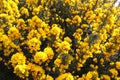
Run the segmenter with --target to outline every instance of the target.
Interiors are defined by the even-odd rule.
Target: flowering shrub
[[[22,80],[62,80],[120,80],[120,7],[117,7],[114,5],[116,0],[0,0],[0,63],[4,63],[4,67],[5,66],[10,70],[17,76]]]

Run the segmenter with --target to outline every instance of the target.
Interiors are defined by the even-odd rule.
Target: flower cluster
[[[120,7],[115,7],[116,0],[0,0],[0,64],[3,63],[5,64],[0,66],[4,66],[15,74],[19,78],[15,80],[119,80],[120,78]]]

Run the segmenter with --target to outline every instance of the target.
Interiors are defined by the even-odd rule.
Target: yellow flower
[[[67,52],[71,49],[70,46],[71,46],[70,43],[66,42],[68,41],[64,41],[60,44],[59,45],[58,51],[62,51],[64,53],[69,53]]]
[[[99,80],[98,76],[98,72],[94,71],[89,71],[86,76],[85,79],[89,80],[96,79],[94,80]]]
[[[36,8],[34,8],[32,14],[34,15],[38,15],[38,13],[39,13],[42,8],[43,10],[43,7],[41,5]]]
[[[77,26],[79,26],[82,20],[80,16],[78,15],[77,15],[73,18],[72,23],[79,25]]]
[[[34,56],[34,62],[37,63],[41,64],[41,63],[46,61],[48,58],[47,54],[44,52],[39,51],[41,52],[36,52],[36,54]]]
[[[7,1],[7,4],[8,2],[11,7],[13,12],[12,16],[16,17],[16,18],[20,17],[20,16],[17,4],[13,1],[12,0],[8,0],[10,1]],[[8,14],[9,14],[9,13],[8,12]]]
[[[3,60],[1,56],[0,58],[0,62]]]
[[[31,70],[32,77],[36,80],[40,80],[40,79],[45,73],[44,69],[40,66],[36,65],[32,63],[29,63],[28,65],[29,67],[30,72]]]
[[[13,0],[17,5],[19,2],[19,0]]]
[[[34,37],[38,39],[40,39],[41,35],[39,34],[37,30],[31,30],[28,34],[27,38],[30,39],[32,39]]]
[[[80,42],[82,33],[83,33],[82,29],[77,29],[75,33],[73,35],[75,39],[79,42]]]
[[[59,36],[62,31],[61,28],[56,24],[54,24],[52,25],[51,34]]]
[[[88,72],[86,76],[86,79],[91,79],[92,77],[92,73],[90,72]]]
[[[103,80],[111,80],[109,75],[102,75],[101,78]]]
[[[111,25],[114,24],[116,18],[112,13],[108,18],[108,20]]]
[[[11,27],[8,32],[8,37],[12,40],[14,40],[20,38],[21,34],[20,36],[19,30],[15,27]]]
[[[44,32],[46,31],[41,28],[38,28],[38,31],[40,35],[37,35],[37,37],[39,37],[43,39],[47,38],[47,32]]]
[[[24,19],[20,19],[16,20],[17,24],[16,28],[17,26],[17,29],[22,30],[20,29],[24,30],[27,29],[26,26]]]
[[[51,77],[53,76],[47,75],[46,78],[46,80],[55,80]]]
[[[2,35],[0,41],[3,41],[3,46],[6,48],[9,44],[10,46],[11,41],[12,42],[8,37],[7,35]]]
[[[52,59],[54,55],[54,53],[51,47],[47,47],[44,49],[44,53],[46,53],[49,59]]]
[[[109,70],[112,75],[112,79],[113,78],[118,76],[118,71],[114,68]]]
[[[66,37],[65,36],[64,41],[66,41],[70,43],[73,41],[68,37]]]
[[[29,9],[31,7],[35,7],[38,2],[38,0],[26,0],[26,4],[27,2]]]
[[[88,28],[90,26],[86,24],[82,24],[81,28]]]
[[[71,20],[70,18],[66,18],[66,20],[64,20],[68,23],[72,21]]]
[[[21,15],[24,15],[29,16],[29,13],[27,8],[23,7],[19,9],[21,10],[20,11]]]
[[[120,69],[120,61],[117,61],[116,64],[116,68],[119,69]]]
[[[104,65],[102,64],[104,64],[104,59],[102,57],[100,60],[100,64]]]
[[[66,74],[62,74],[58,76],[55,80],[74,80],[74,79],[71,73],[64,73]]]
[[[12,66],[15,67],[17,65],[21,65],[26,63],[26,57],[22,54],[24,53],[19,52],[17,53],[12,55],[11,60]]]
[[[19,76],[19,77],[24,78],[29,76],[29,71],[28,73],[29,67],[27,65],[23,64],[21,65],[16,65],[14,68],[14,73]]]
[[[93,60],[96,64],[98,62],[97,58],[94,58]]]
[[[62,60],[57,58],[54,62],[55,65],[59,67],[62,61],[60,61]]]
[[[113,66],[115,63],[114,62],[110,62],[110,66]]]
[[[33,53],[34,50],[35,52],[39,50],[40,50],[40,46],[41,44],[40,40],[36,38],[31,38],[33,39],[28,40],[27,44],[30,50],[30,53]]]

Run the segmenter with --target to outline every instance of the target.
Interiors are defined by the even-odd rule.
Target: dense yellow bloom
[[[57,80],[74,80],[74,79],[71,73],[64,73],[66,74],[61,74],[60,76],[55,79]]]
[[[13,12],[13,16],[18,17],[20,17],[20,15],[17,5],[14,1],[10,0],[8,2],[11,7]]]
[[[91,72],[88,72],[86,76],[87,79],[91,79],[92,77],[92,76]]]
[[[2,43],[0,43],[0,49],[1,51],[4,47],[6,49],[2,50],[4,51],[4,56],[9,56],[10,54],[10,53],[14,52],[14,48],[16,48],[16,45],[11,41],[7,35],[4,35],[0,34],[1,39],[0,40]]]
[[[98,62],[97,58],[94,58],[93,60],[96,64]]]
[[[14,73],[22,78],[30,76],[29,75],[29,71],[28,73],[29,67],[27,65],[23,64],[21,65],[16,65],[14,68]]]
[[[32,39],[34,37],[38,39],[40,39],[41,35],[39,34],[37,30],[31,30],[28,34],[27,38],[30,39]]]
[[[82,24],[81,28],[87,28],[90,27],[86,24]]]
[[[73,35],[75,39],[79,42],[80,42],[82,33],[83,33],[82,29],[79,29],[79,27]]]
[[[15,27],[11,27],[8,32],[8,37],[12,40],[14,40],[20,38],[20,35],[19,30]]]
[[[35,6],[38,2],[38,0],[26,0],[26,2],[28,5],[28,7],[33,8],[31,7],[35,7]]]
[[[70,21],[72,20],[68,18],[67,17],[65,21],[68,23],[72,22]]]
[[[100,80],[98,77],[98,72],[94,71],[89,71],[91,72],[88,72],[85,78],[85,79],[90,80],[95,79],[96,80]]]
[[[2,61],[2,57],[0,57],[0,63]]]
[[[59,36],[62,31],[63,30],[59,27],[58,26],[57,24],[53,24],[52,27],[51,32],[50,30],[51,34],[56,35],[56,38],[59,38]]]
[[[11,41],[8,37],[7,35],[1,35],[1,37],[0,41],[3,41],[3,46],[6,48],[11,42]]]
[[[43,10],[43,7],[41,5],[36,8],[34,8],[32,14],[35,15],[39,14],[39,12],[42,8]]]
[[[34,38],[30,39],[27,43],[28,47],[29,45],[30,53],[33,53],[35,51],[36,52],[41,49],[40,48],[41,43],[40,40],[36,38]]]
[[[115,17],[112,13],[108,18],[108,20],[111,26],[112,25],[113,25],[115,21],[116,18]]]
[[[64,41],[66,41],[70,43],[73,41],[68,37],[66,37],[65,36]]]
[[[70,46],[71,46],[70,43],[66,42],[68,41],[63,41],[63,42],[59,44],[59,46],[58,51],[62,52],[61,51],[64,53],[69,53],[67,52],[71,49]]]
[[[62,60],[57,58],[54,62],[55,65],[59,67],[62,61],[60,61]]]
[[[109,70],[112,75],[112,79],[113,78],[118,76],[118,71],[117,70],[113,68],[114,69],[111,69]]]
[[[78,15],[77,15],[72,19],[72,23],[77,24],[79,26],[82,20],[80,16]]]
[[[17,65],[22,65],[26,63],[26,57],[22,54],[24,53],[19,52],[17,53],[15,53],[11,58],[11,62],[13,67],[15,67]]]
[[[116,62],[116,68],[119,69],[120,69],[120,62],[118,62],[120,61]]]
[[[115,5],[116,0],[0,0],[0,60],[7,68],[14,69],[14,73],[19,77],[28,80],[32,78],[34,80],[92,80],[108,80],[112,79],[119,80],[119,76],[120,64],[119,60],[120,46],[120,19],[119,21],[120,15],[120,7]]]
[[[46,78],[46,80],[55,80],[49,75],[47,75]]]
[[[36,80],[40,80],[40,79],[45,73],[44,69],[40,66],[36,65],[32,63],[29,63],[28,65],[29,67],[30,72],[31,70],[32,77]]]
[[[35,17],[34,15],[31,19],[27,19],[27,21],[29,24],[29,30],[30,30],[38,28],[43,28],[45,24],[46,23],[42,21],[39,17],[35,15]]]
[[[39,51],[41,52],[36,52],[34,56],[34,62],[37,63],[41,64],[41,63],[46,61],[48,58],[47,53],[43,52]]]
[[[23,7],[20,9],[21,16],[22,15],[29,16],[29,13],[27,8]]]
[[[54,53],[51,47],[47,47],[44,49],[44,53],[46,53],[48,57],[48,59],[52,59],[54,55]]]
[[[25,22],[23,19],[20,19],[16,20],[17,24],[16,28],[20,30],[22,29],[23,30],[27,29]]]
[[[45,30],[47,28],[44,28],[44,30],[42,28],[38,28],[38,31],[40,35],[37,34],[36,36],[42,38],[43,39],[47,38],[47,34],[48,35],[46,31]]]
[[[111,77],[107,75],[103,75],[102,74],[101,79],[108,80],[112,80],[109,78]]]

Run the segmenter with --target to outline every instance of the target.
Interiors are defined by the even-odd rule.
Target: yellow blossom
[[[21,65],[16,65],[14,69],[14,73],[19,76],[19,77],[24,78],[29,76],[29,71],[28,73],[29,67],[27,65],[23,64]]]
[[[36,52],[34,56],[34,62],[37,63],[41,64],[41,63],[46,61],[48,58],[47,53],[43,52],[39,51],[41,52]]]
[[[34,8],[32,13],[33,15],[37,15],[39,12],[43,7],[41,5],[36,8]]]
[[[27,38],[30,39],[32,39],[34,37],[38,39],[40,39],[41,35],[39,34],[37,30],[31,30],[28,34]]]
[[[30,70],[33,78],[37,80],[41,79],[39,78],[42,77],[45,73],[44,69],[40,66],[36,65],[32,63],[29,63],[28,66],[29,66],[29,70]]]
[[[11,40],[14,40],[20,38],[20,34],[18,29],[15,27],[11,27],[8,32],[8,38],[9,36]]]
[[[62,31],[60,27],[59,28],[57,24],[54,24],[52,25],[51,34],[52,34],[57,36],[58,38],[61,32]]]
[[[67,52],[71,49],[70,46],[71,46],[70,43],[66,42],[68,41],[64,41],[60,44],[59,45],[58,51],[62,51],[64,53],[69,53]]]
[[[107,80],[111,80],[109,75],[103,75],[102,74],[101,79]]]
[[[27,8],[23,7],[20,9],[20,10],[21,15],[25,16],[23,15],[29,16],[29,13]]]
[[[112,75],[112,79],[113,78],[118,76],[118,71],[117,70],[113,68],[114,69],[111,69],[109,70]]]
[[[56,59],[54,62],[55,65],[59,67],[62,61],[60,60],[62,59]]]
[[[54,55],[54,53],[51,47],[47,47],[44,49],[44,53],[46,53],[48,57],[48,59],[52,59]]]
[[[47,75],[46,78],[46,80],[55,80],[51,77],[53,76]]]
[[[2,61],[2,57],[0,57],[0,63]]]
[[[87,28],[90,27],[86,24],[82,24],[81,28]]]
[[[71,19],[67,18],[66,19],[65,21],[68,23],[71,22]]]
[[[33,0],[35,1],[31,0],[26,0],[26,2],[28,5],[28,7],[35,7],[35,6],[38,2],[38,0]]]
[[[26,63],[26,57],[22,54],[24,53],[19,52],[15,54],[11,57],[11,62],[13,67],[15,67],[17,65],[21,65]]]
[[[33,53],[33,51],[37,51],[40,50],[40,46],[41,44],[40,40],[36,38],[34,38],[30,39],[27,43],[28,47],[29,45],[30,53]]]
[[[118,60],[116,63],[116,68],[119,69],[120,69],[120,62]]]
[[[78,25],[79,26],[82,20],[80,16],[78,15],[76,15],[73,19],[72,21],[73,23]]]
[[[87,74],[85,79],[89,80],[96,79],[94,80],[99,80],[98,76],[98,72],[94,71],[89,71]]]
[[[60,76],[55,79],[58,80],[65,80],[63,79],[68,80],[74,80],[74,79],[71,73],[64,73],[66,74],[61,74]]]
[[[73,41],[68,37],[66,37],[65,36],[64,41],[66,41],[70,43]]]

